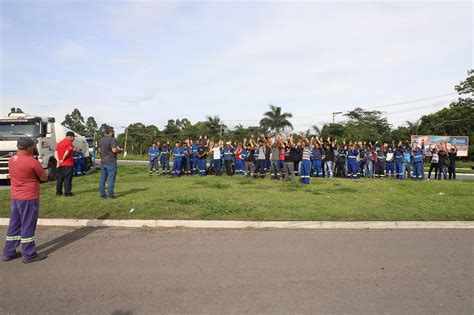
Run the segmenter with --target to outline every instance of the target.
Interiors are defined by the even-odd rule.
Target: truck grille
[[[15,154],[17,152],[13,151],[0,151],[0,174],[8,174],[8,162],[11,156]]]

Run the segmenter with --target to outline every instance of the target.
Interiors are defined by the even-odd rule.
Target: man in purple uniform
[[[38,216],[40,191],[40,181],[47,181],[48,177],[41,165],[34,157],[34,150],[38,141],[33,138],[26,137],[18,139],[17,144],[18,151],[9,161],[9,171],[11,182],[11,213],[3,255],[3,261],[9,261],[22,256],[16,249],[21,243],[24,263],[29,263],[46,259],[46,254],[37,254],[35,243],[35,233]]]

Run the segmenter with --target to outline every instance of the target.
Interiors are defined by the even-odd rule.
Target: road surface
[[[371,314],[383,313],[404,314],[408,313],[473,314],[473,281],[474,267],[473,260],[474,230],[229,230],[80,228],[40,227],[37,233],[38,248],[50,254],[45,261],[25,265],[19,260],[0,263],[0,313],[102,313],[106,314],[173,313],[264,313],[271,314],[294,313],[348,313]],[[0,227],[0,233],[4,235],[5,227]]]

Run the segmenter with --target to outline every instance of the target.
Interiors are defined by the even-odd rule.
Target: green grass
[[[471,169],[474,165],[474,161],[456,161],[456,167],[459,168],[466,168]]]
[[[120,160],[131,160],[144,161],[148,161],[148,155],[146,154],[142,155],[134,154],[127,154],[127,155],[125,158],[123,154],[124,153],[120,154],[116,157]]]
[[[473,170],[469,168],[460,168],[456,163],[456,174],[474,174],[474,170]],[[425,165],[424,169],[426,173],[427,172],[429,171],[429,164],[425,164]],[[432,172],[432,176],[434,176],[434,169]]]
[[[312,179],[309,187],[293,182],[275,182],[268,179],[259,180],[237,177],[186,177],[176,178],[148,176],[146,167],[139,165],[120,165],[116,185],[117,200],[104,200],[99,197],[98,188],[99,173],[74,179],[73,186],[74,198],[55,197],[55,183],[42,184],[40,218],[84,218],[135,219],[210,219],[233,220],[474,220],[474,181],[406,181],[367,179],[354,180],[344,179]],[[0,204],[3,216],[9,216],[9,191],[0,191]],[[134,213],[129,212],[134,207]]]

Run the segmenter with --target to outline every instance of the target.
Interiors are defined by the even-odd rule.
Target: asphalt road
[[[307,313],[354,313],[369,314],[384,313],[403,314],[408,313],[473,314],[474,230],[237,230],[54,228],[40,227],[37,233],[38,248],[50,254],[45,261],[25,265],[19,260],[0,263],[0,313],[102,313],[106,314],[175,313]],[[5,228],[1,226],[0,231],[4,235]]]

